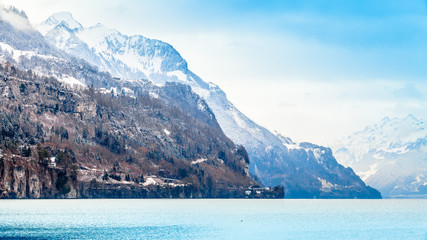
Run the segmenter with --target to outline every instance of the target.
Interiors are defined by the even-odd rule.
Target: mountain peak
[[[70,29],[72,30],[84,28],[83,27],[77,20],[75,20],[70,12],[60,12],[53,14],[51,17],[55,18],[58,22],[59,23],[61,23],[65,25]]]
[[[44,34],[59,25],[62,25],[66,27],[71,30],[75,30],[82,29],[83,27],[79,22],[75,20],[70,12],[57,12],[59,13],[55,13],[52,15],[45,21],[41,24],[42,28],[38,29]]]
[[[389,122],[390,121],[390,117],[387,116],[385,117],[380,121],[383,123]]]
[[[378,150],[395,153],[404,151],[407,147],[405,146],[410,146],[420,141],[425,141],[427,138],[427,128],[426,123],[410,114],[404,118],[389,118],[387,117],[382,120],[380,124],[375,124],[367,126],[365,130],[357,132],[347,137],[346,139],[339,141],[335,149],[340,149],[341,147],[357,146],[357,150],[362,152],[363,154],[373,149]],[[357,157],[361,157],[360,153]],[[350,147],[355,149],[356,147]]]
[[[412,121],[417,122],[420,120],[418,119],[414,116],[415,115],[410,114],[408,115],[404,118],[404,121]]]
[[[98,23],[92,27],[97,28],[106,28],[105,25],[102,24],[102,23]]]
[[[400,196],[422,196],[427,193],[423,189],[427,181],[424,177],[427,169],[425,158],[427,151],[427,125],[422,119],[410,114],[402,118],[384,118],[380,124],[374,124],[366,127],[364,131],[357,132],[338,142],[334,148],[334,154],[339,162],[354,169],[362,178],[368,184],[380,190],[384,197]]]
[[[100,35],[101,38],[97,40],[100,41],[105,37],[111,35],[122,35],[120,32],[115,29],[107,27],[101,23],[97,23],[97,24],[86,29],[87,31],[85,32],[91,32]]]

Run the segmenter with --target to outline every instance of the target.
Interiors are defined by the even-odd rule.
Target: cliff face
[[[354,172],[351,168],[344,167],[337,162],[332,153],[331,149],[313,144],[309,143],[295,143],[279,135],[283,142],[283,146],[289,149],[287,153],[291,158],[283,166],[284,162],[280,160],[280,155],[281,149],[274,148],[268,149],[268,156],[271,160],[272,166],[261,165],[264,169],[267,167],[276,169],[270,173],[271,180],[268,184],[281,184],[288,190],[286,193],[288,197],[295,198],[340,198],[377,199],[382,197],[380,193],[375,189],[365,184]]]
[[[95,181],[87,182],[82,179],[79,171],[69,171],[69,169],[64,169],[45,166],[34,161],[17,156],[8,155],[4,156],[0,159],[0,199],[34,199],[75,198],[202,198],[207,197],[230,198],[284,198],[283,188],[277,187],[274,189],[262,189],[262,193],[254,194],[255,191],[245,187],[238,187],[227,189],[216,189],[209,193],[203,193],[192,184],[182,185],[166,184],[148,185],[124,182],[126,183],[102,181],[100,182]],[[251,196],[247,193],[251,191]]]
[[[59,169],[49,168],[31,160],[25,159],[21,157],[12,155],[4,155],[0,160],[0,198],[74,198],[78,196],[75,188],[76,184],[75,178],[68,176],[66,171]]]

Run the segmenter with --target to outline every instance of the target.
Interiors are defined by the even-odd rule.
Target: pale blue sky
[[[26,11],[32,22],[40,22],[54,12],[69,11],[84,25],[89,26],[101,22],[126,34],[139,34],[171,43],[189,63],[189,68],[205,80],[216,83],[223,88],[233,103],[253,120],[271,130],[276,130],[297,140],[327,144],[333,140],[344,136],[386,116],[400,117],[410,113],[422,118],[427,118],[427,12],[427,0],[380,1],[370,0],[283,0],[279,1],[217,0],[213,1],[195,0],[93,0],[89,1],[77,0],[72,1],[58,0],[14,0],[8,2]]]

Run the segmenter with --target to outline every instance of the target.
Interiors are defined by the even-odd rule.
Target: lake
[[[0,239],[341,239],[427,239],[427,200],[260,200],[130,200],[126,199],[102,200],[0,200]]]

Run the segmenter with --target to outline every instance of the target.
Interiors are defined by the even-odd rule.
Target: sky
[[[32,23],[39,23],[55,12],[68,11],[81,23],[87,27],[100,22],[127,35],[139,34],[167,42],[174,46],[187,61],[189,68],[207,82],[212,82],[220,86],[237,108],[257,123],[272,131],[277,131],[297,141],[307,141],[327,145],[386,117],[403,117],[409,114],[427,120],[427,0],[345,0],[265,0],[261,1],[241,0],[77,0],[2,0],[25,11]]]

